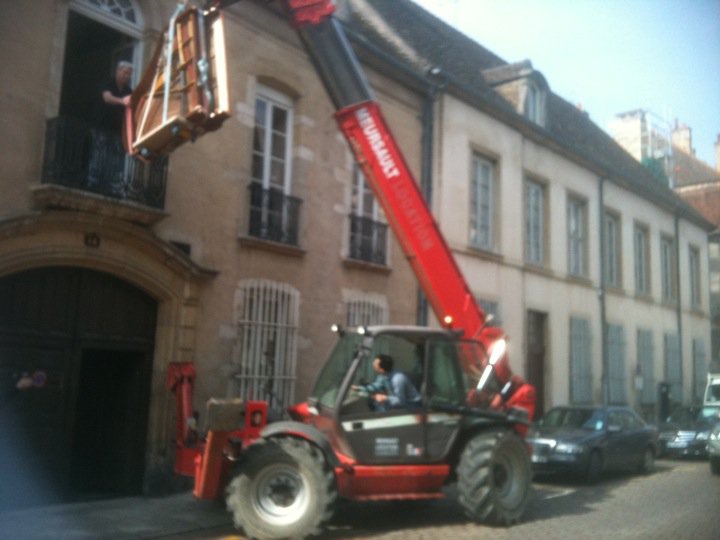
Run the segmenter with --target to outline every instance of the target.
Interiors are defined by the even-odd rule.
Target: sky
[[[554,93],[573,104],[580,104],[598,126],[606,130],[616,114],[639,109],[649,110],[662,123],[670,127],[676,122],[690,126],[697,157],[712,167],[716,165],[714,145],[720,131],[720,0],[413,0],[509,63],[529,59],[535,68],[544,75]]]

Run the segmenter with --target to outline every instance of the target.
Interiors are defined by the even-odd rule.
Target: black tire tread
[[[521,518],[531,494],[531,483],[532,475],[530,462],[525,445],[515,433],[508,430],[494,430],[480,433],[470,439],[463,451],[457,468],[458,484],[458,499],[465,512],[471,519],[484,524],[508,526],[518,522]],[[512,506],[507,506],[495,486],[491,474],[492,468],[500,457],[501,451],[514,452],[514,469],[511,481],[521,484],[514,487],[521,490],[521,499]]]
[[[235,525],[242,528],[250,538],[303,538],[321,534],[325,525],[333,515],[338,497],[334,474],[318,447],[303,439],[287,436],[256,442],[246,449],[237,467],[237,472],[228,487],[226,503],[229,511],[233,513]],[[265,466],[276,460],[288,461],[288,456],[300,468],[305,468],[310,472],[306,477],[316,481],[314,486],[316,503],[310,506],[310,512],[315,513],[303,527],[289,527],[285,530],[279,531],[260,520],[256,514],[249,512],[243,498],[249,493],[253,477]]]

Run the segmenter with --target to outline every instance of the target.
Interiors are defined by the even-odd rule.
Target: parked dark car
[[[654,461],[658,446],[656,427],[648,424],[630,408],[618,406],[560,406],[552,409],[529,430],[527,440],[531,447],[533,468],[536,473],[569,473],[578,475],[591,483],[596,482],[605,470],[634,469],[647,474],[654,470]]]
[[[699,457],[707,457],[707,447],[708,439],[711,429],[720,419],[720,407],[714,406],[683,406],[674,410],[659,429],[660,455],[667,455],[671,457],[682,457],[686,456]]]

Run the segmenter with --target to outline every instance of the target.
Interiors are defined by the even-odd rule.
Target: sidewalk
[[[19,540],[102,540],[149,539],[196,531],[209,528],[230,525],[233,520],[221,502],[195,500],[190,492],[161,497],[134,497],[24,509],[0,512],[0,538]]]

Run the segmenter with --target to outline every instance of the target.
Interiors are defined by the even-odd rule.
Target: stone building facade
[[[221,128],[150,166],[124,159],[107,186],[88,185],[87,171],[99,88],[119,58],[143,67],[176,5],[171,0],[44,0],[32,3],[0,3],[0,55],[6,65],[19,66],[4,86],[0,191],[0,401],[0,422],[15,432],[12,445],[1,445],[0,473],[23,473],[29,501],[70,491],[124,493],[153,490],[170,475],[174,448],[175,402],[166,382],[170,362],[192,362],[196,369],[195,406],[200,412],[209,397],[268,398],[276,411],[305,397],[333,342],[330,324],[437,322],[426,311],[414,277],[336,127],[330,101],[278,3],[246,0],[224,10],[232,115]],[[552,93],[548,81],[529,62],[507,63],[406,0],[352,0],[338,2],[338,11],[393,132],[477,298],[512,338],[512,366],[539,388],[542,409],[557,404],[607,401],[632,404],[652,418],[658,411],[656,384],[668,380],[677,402],[691,402],[710,338],[707,292],[707,222],[669,190],[658,190],[646,173],[584,115]],[[19,496],[0,487],[0,500]]]

